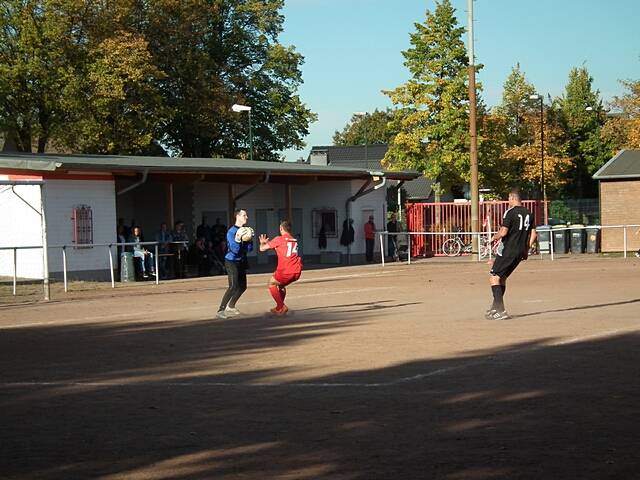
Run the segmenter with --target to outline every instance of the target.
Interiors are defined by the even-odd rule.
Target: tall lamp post
[[[234,104],[231,108],[233,112],[239,113],[244,112],[248,112],[249,130],[249,159],[253,161],[253,147],[252,130],[251,113],[252,107],[238,104]]]
[[[545,223],[547,223],[546,193],[546,189],[544,171],[544,112],[543,99],[542,95],[538,94],[533,94],[528,97],[532,100],[539,100],[540,116],[541,142],[541,173],[540,188],[542,196],[545,219]]]

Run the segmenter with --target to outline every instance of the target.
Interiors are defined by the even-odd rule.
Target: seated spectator
[[[129,243],[136,243],[132,247],[134,258],[140,258],[143,278],[149,278],[149,275],[155,276],[154,258],[152,253],[147,250],[144,246],[140,245],[140,242],[144,242],[141,232],[140,226],[134,226],[132,233],[128,240]]]
[[[155,240],[159,243],[158,248],[158,252],[160,256],[159,261],[159,267],[161,278],[167,278],[168,274],[168,256],[171,252],[170,251],[170,243],[173,237],[171,233],[168,229],[167,225],[164,221],[160,226],[160,230],[156,234]]]
[[[175,223],[174,229],[172,233],[172,251],[176,254],[175,261],[175,272],[176,278],[184,278],[185,274],[185,265],[188,248],[189,237],[185,230],[184,222],[178,219]]]
[[[204,238],[198,238],[195,243],[194,254],[196,264],[198,268],[198,276],[207,276],[210,274],[211,264],[211,260],[208,251],[206,247]]]
[[[204,215],[202,218],[202,223],[197,227],[196,234],[196,238],[203,238],[205,242],[205,243],[211,240],[211,228],[206,222],[206,218]]]
[[[215,224],[211,227],[212,231],[212,240],[215,246],[220,242],[226,240],[227,229],[226,225],[222,224],[220,218],[216,218]]]

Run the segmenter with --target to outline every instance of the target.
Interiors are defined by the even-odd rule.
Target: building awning
[[[309,165],[300,163],[251,161],[238,159],[216,158],[187,158],[124,156],[3,153],[0,157],[0,171],[16,171],[32,174],[56,174],[109,173],[115,176],[132,176],[146,171],[151,178],[170,180],[185,180],[194,179],[227,183],[252,183],[268,174],[272,183],[307,183],[311,181],[366,179],[373,177],[382,177],[395,180],[409,180],[419,177],[421,173],[414,171],[386,171],[371,169],[336,166]]]
[[[597,180],[604,180],[627,179],[640,178],[640,150],[621,150],[593,175],[593,178]]]

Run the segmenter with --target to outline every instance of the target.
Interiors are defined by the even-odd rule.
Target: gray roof
[[[352,178],[367,178],[383,170],[378,166],[367,168],[335,165],[327,166],[320,166],[289,162],[268,162],[221,158],[190,158],[88,155],[39,154],[17,153],[1,153],[0,158],[0,169],[47,172],[91,171],[95,172],[128,173],[148,170],[148,173],[167,174],[269,174],[273,176],[306,176]],[[383,175],[390,179],[410,180],[419,176],[419,172],[407,171],[385,171]]]
[[[382,168],[382,161],[385,156],[388,149],[388,144],[372,144],[365,147],[364,145],[346,146],[316,146],[312,147],[312,151],[327,151],[327,160],[331,166],[347,166],[359,168]],[[407,180],[403,186],[408,200],[425,200],[429,198],[432,192],[432,187],[433,181],[423,176],[419,176],[413,180]]]
[[[640,150],[621,150],[593,175],[593,178],[597,180],[619,179],[634,178],[640,178]]]

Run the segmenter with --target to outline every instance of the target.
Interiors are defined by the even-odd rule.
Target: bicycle
[[[451,257],[472,253],[473,246],[473,242],[465,243],[462,239],[461,233],[457,233],[455,237],[445,240],[442,246],[442,252],[447,256]],[[491,251],[495,257],[499,242],[492,244],[492,242],[484,236],[480,236],[480,259],[487,257]],[[461,232],[461,230],[458,226],[457,232]]]

